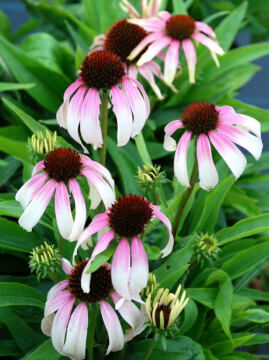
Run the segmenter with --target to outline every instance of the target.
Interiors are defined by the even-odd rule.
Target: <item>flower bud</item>
[[[217,244],[217,241],[215,237],[207,233],[205,234],[197,235],[195,246],[197,261],[203,264],[204,261],[210,262],[214,261],[216,259],[220,249]]]
[[[46,128],[45,136],[42,131],[38,131],[34,134],[33,134],[31,138],[28,138],[28,144],[31,151],[32,152],[38,155],[41,155],[46,154],[53,151],[57,148],[57,135],[56,130],[52,135]]]
[[[147,298],[149,295],[154,293],[158,286],[158,284],[155,275],[153,273],[149,273],[148,278],[147,286],[141,292],[142,299],[143,298]]]

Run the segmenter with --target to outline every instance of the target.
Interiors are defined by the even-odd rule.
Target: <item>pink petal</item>
[[[187,154],[192,134],[190,131],[186,131],[182,136],[179,141],[176,151],[174,159],[174,169],[175,175],[181,185],[188,187],[190,186],[189,181],[189,179],[187,167]]]
[[[117,351],[121,350],[124,346],[124,338],[121,326],[118,318],[116,313],[111,306],[111,305],[106,302],[107,301],[101,300],[100,303],[101,314],[107,331],[108,333],[109,341],[109,345],[107,349],[106,355],[110,353],[112,351]]]
[[[73,226],[73,221],[71,209],[70,204],[69,195],[65,183],[61,181],[57,185],[55,195],[55,212],[58,229],[60,233],[63,238],[68,240]]]
[[[67,129],[71,137],[75,140],[80,144],[82,145],[79,135],[78,129],[80,120],[81,111],[84,100],[84,96],[87,89],[84,85],[83,87],[80,87],[71,100],[68,108],[66,126],[67,124]]]
[[[163,32],[155,32],[153,33],[148,35],[139,43],[135,49],[134,48],[130,54],[129,53],[128,60],[130,60],[131,61],[137,57],[141,52],[143,50],[151,43],[157,40],[162,39],[164,35]],[[129,21],[129,22],[134,23],[134,19],[130,20]]]
[[[194,34],[190,36],[197,41],[201,43],[205,46],[210,50],[215,53],[219,55],[223,55],[224,53],[223,49],[220,47],[216,41],[214,41],[203,34],[201,33],[194,33]]]
[[[63,291],[59,291],[53,296],[48,299],[45,305],[44,315],[47,316],[56,311],[66,304],[72,297],[70,292],[69,290],[65,290]],[[65,284],[61,284],[61,288],[63,285]]]
[[[106,179],[110,185],[113,190],[114,188],[114,181],[108,169],[102,165],[95,161],[91,160],[88,156],[82,154],[80,155],[83,166],[87,167],[91,170],[97,171],[100,175]]]
[[[105,232],[99,239],[95,247],[91,256],[91,258],[88,262],[83,271],[81,279],[81,286],[83,290],[86,294],[90,292],[90,286],[91,274],[87,274],[87,272],[96,256],[106,250],[110,243],[114,238],[116,233],[112,230],[108,230],[110,231]]]
[[[223,134],[229,138],[235,143],[248,150],[255,158],[257,161],[261,156],[263,146],[261,138],[255,136],[239,128],[239,127],[222,124],[218,126],[218,128],[221,132]]]
[[[156,75],[156,69],[154,69],[152,65],[155,64],[156,64],[159,69],[159,73],[161,72],[160,67],[160,66],[153,61],[151,61],[137,68],[141,76],[144,77],[151,87],[155,93],[159,100],[163,100],[164,98],[159,88],[156,83],[154,76],[155,73]]]
[[[81,191],[80,186],[76,180],[74,179],[70,179],[69,182],[70,189],[72,193],[75,203],[75,218],[72,229],[71,234],[70,234],[68,239],[69,241],[73,241],[77,240],[79,236],[82,232],[84,228],[86,221],[87,216],[86,207],[84,199],[84,197]]]
[[[97,190],[100,196],[101,197],[106,209],[110,207],[115,200],[115,193],[113,188],[112,190],[108,183],[104,181],[104,180],[99,174],[94,171],[85,168],[81,170],[81,174],[85,176],[88,180],[91,184],[92,183]]]
[[[121,0],[123,1],[119,3],[119,4],[123,11],[127,13],[130,17],[139,18],[140,16],[136,9],[134,7],[130,2],[126,0]]]
[[[53,323],[51,331],[51,336],[52,342],[54,347],[60,354],[65,355],[63,348],[66,331],[66,330],[69,320],[73,306],[75,302],[75,298],[70,298],[70,300],[66,301],[64,305],[59,309],[53,321]]]
[[[157,217],[166,227],[169,233],[169,237],[168,242],[166,246],[161,252],[163,256],[161,257],[165,257],[169,255],[172,251],[174,243],[174,237],[172,233],[172,228],[170,220],[161,212],[159,211],[157,206],[153,205],[151,205],[153,210],[153,216]]]
[[[135,293],[139,294],[141,290],[147,286],[149,268],[148,267],[148,260],[142,241],[137,237],[133,237],[132,240],[132,248],[131,252],[132,256],[132,261],[130,277],[130,292]]]
[[[44,163],[44,161],[39,161],[35,166],[33,169],[32,174],[32,176],[36,175],[39,171],[43,170],[45,166]]]
[[[147,111],[145,102],[136,86],[132,83],[126,78],[122,81],[126,94],[127,98],[133,114],[134,119],[132,129],[132,137],[134,137],[139,134],[142,130],[144,126],[145,122],[147,118]]]
[[[86,95],[81,108],[80,132],[83,139],[87,144],[93,145],[95,149],[97,148],[101,148],[103,143],[102,133],[99,119],[100,111],[100,101],[99,94],[97,90],[91,87]]]
[[[160,19],[156,18],[150,18],[148,19],[139,19],[139,26],[143,27],[146,31],[151,32],[161,32],[165,30],[165,25],[166,25],[164,21]],[[132,21],[131,19],[130,23]]]
[[[77,251],[80,246],[86,241],[88,241],[91,236],[99,231],[105,227],[108,226],[108,218],[107,213],[101,213],[103,214],[99,214],[96,216],[95,217],[90,224],[83,232],[80,236],[77,242],[75,249],[74,248],[73,259],[74,259],[77,254]]]
[[[135,79],[134,79],[127,75],[124,76],[127,78],[136,85],[139,89],[142,95],[146,105],[147,115],[148,118],[150,111],[150,104],[149,99],[143,87],[140,82]]]
[[[77,360],[81,360],[85,359],[86,351],[86,344],[88,325],[88,309],[86,304],[82,302],[77,306],[72,314],[70,319],[68,325],[65,343],[63,349],[64,353],[68,354],[71,357]]]
[[[47,295],[47,301],[49,300],[64,289],[68,286],[68,280],[65,280],[61,281],[52,287],[49,291]],[[64,258],[63,260],[65,260]]]
[[[62,268],[64,272],[68,275],[70,275],[73,269],[72,265],[71,264],[67,259],[63,258],[62,259]]]
[[[180,128],[183,128],[184,126],[181,120],[174,120],[167,125],[164,130],[165,132],[164,142],[163,145],[165,150],[170,151],[174,151],[176,148],[176,141],[171,137],[174,133],[174,132]]]
[[[30,179],[20,188],[16,194],[15,199],[21,204],[23,208],[26,208],[29,203],[38,191],[41,189],[45,182],[47,178],[48,177],[46,173],[42,173],[34,176]]]
[[[200,134],[197,141],[197,154],[199,173],[200,187],[205,190],[209,190],[213,188],[217,185],[218,181],[218,174],[212,158],[210,142],[206,134]]]
[[[136,79],[137,77],[138,69],[135,65],[131,64],[128,67],[128,75],[131,77]]]
[[[118,146],[123,146],[127,144],[131,136],[132,132],[132,114],[130,106],[125,96],[120,88],[116,85],[114,85],[111,90],[113,107],[113,111],[116,117],[118,126],[117,137]]]
[[[238,125],[242,128],[247,131],[251,131],[254,134],[259,137],[261,137],[261,126],[259,122],[255,119],[249,116],[240,114],[235,114],[229,113],[231,114],[219,115],[219,121],[225,123],[230,124],[234,124]]]
[[[151,60],[156,56],[167,46],[172,42],[172,39],[170,37],[163,35],[163,37],[153,42],[152,43],[138,60],[137,65],[140,66]]]
[[[216,39],[216,36],[213,30],[210,26],[205,23],[197,21],[195,23],[195,29],[198,31],[205,33],[207,35],[208,35],[214,39]]]
[[[171,44],[170,45],[166,54],[164,66],[164,77],[165,81],[169,84],[172,84],[176,74],[178,64],[179,56],[180,42],[177,40],[172,40]]]
[[[158,16],[163,20],[166,22],[167,22],[167,21],[171,16],[171,14],[167,11],[163,11],[159,12]]]
[[[21,227],[30,232],[32,229],[38,222],[42,216],[46,209],[52,197],[56,187],[57,183],[55,180],[51,179],[41,188],[28,205],[24,212],[19,219],[19,223]]]
[[[64,100],[66,100],[66,99],[71,97],[74,92],[82,85],[83,85],[83,80],[80,78],[79,78],[67,88],[64,94]]]
[[[214,130],[212,130],[208,133],[211,142],[221,156],[227,164],[230,169],[237,179],[241,175],[245,168],[247,164],[246,158],[238,148],[233,144],[231,140],[221,133]]]
[[[223,115],[235,114],[235,111],[232,106],[224,105],[226,106],[216,106],[216,110],[219,111],[219,116],[221,117]]]
[[[191,40],[186,39],[182,41],[182,45],[185,55],[188,67],[189,73],[189,79],[190,83],[195,83],[195,71],[197,59],[196,55],[196,51],[194,46]]]
[[[125,299],[130,300],[129,287],[130,261],[130,248],[129,243],[127,238],[122,238],[119,243],[113,257],[111,271],[111,277],[113,286],[117,293],[121,295]]]

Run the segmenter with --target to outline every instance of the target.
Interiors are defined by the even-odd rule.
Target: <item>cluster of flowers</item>
[[[133,301],[144,304],[139,293],[147,286],[149,269],[147,256],[140,236],[153,218],[158,218],[167,228],[169,237],[166,247],[162,250],[163,258],[171,253],[174,240],[170,220],[145,198],[137,195],[126,195],[116,200],[113,180],[109,171],[102,165],[92,160],[88,156],[66,148],[57,148],[47,154],[45,160],[37,163],[33,171],[32,178],[25,183],[16,194],[16,198],[25,209],[18,223],[29,232],[38,223],[55,194],[55,213],[58,230],[63,239],[76,242],[72,265],[68,260],[62,258],[62,267],[68,278],[58,283],[49,291],[42,326],[43,332],[49,336],[58,352],[73,359],[84,359],[88,325],[88,304],[99,303],[102,317],[110,339],[107,352],[121,350],[126,342],[145,329],[145,313],[143,305],[136,306]],[[190,82],[195,83],[196,52],[194,42],[200,43],[208,48],[218,67],[217,55],[224,55],[211,27],[186,15],[172,15],[166,11],[159,11],[161,1],[142,1],[142,17],[127,0],[123,0],[121,5],[130,18],[120,20],[111,27],[106,34],[96,37],[88,55],[82,63],[78,79],[68,87],[64,95],[64,101],[57,113],[58,124],[67,130],[71,137],[85,149],[85,143],[101,149],[104,141],[100,121],[102,106],[111,106],[117,121],[117,144],[122,147],[141,132],[150,112],[150,103],[144,88],[136,78],[139,73],[149,84],[160,100],[163,96],[156,82],[156,76],[174,91],[178,91],[172,84],[180,67],[179,56],[181,46],[186,57]],[[231,106],[219,107],[207,102],[199,102],[189,105],[184,111],[180,120],[171,121],[165,128],[164,148],[168,150],[175,150],[174,165],[175,176],[182,185],[189,187],[190,183],[187,167],[187,155],[190,142],[193,138],[197,143],[196,148],[200,186],[208,191],[218,184],[218,174],[212,158],[211,149],[212,144],[236,177],[240,176],[246,165],[246,158],[235,144],[245,148],[257,159],[261,156],[262,146],[259,122],[245,115],[236,114]],[[170,327],[187,302],[184,298],[178,300],[180,288],[174,296],[158,294],[160,301],[156,300],[153,310],[148,299],[146,306],[149,320],[161,327]],[[103,201],[106,211],[95,216],[85,229],[87,215],[84,191],[77,180],[81,175],[86,178],[89,186],[89,199],[93,210]],[[91,273],[90,268],[96,256],[106,250],[112,241],[118,242],[111,264],[105,264]],[[92,245],[91,237],[99,232],[97,243],[89,258],[76,263],[78,248]],[[119,319],[111,303],[131,328],[124,336]],[[172,304],[168,315],[159,310],[160,320],[153,318],[158,306],[169,308],[168,303]],[[172,135],[179,129],[184,130],[177,145]],[[163,60],[164,66],[163,74],[160,64]],[[74,218],[72,212],[73,205],[75,209]]]

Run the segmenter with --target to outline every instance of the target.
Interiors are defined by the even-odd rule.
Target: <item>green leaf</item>
[[[230,279],[228,275],[224,272],[220,270],[216,270],[209,276],[205,285],[209,285],[215,282],[219,282],[219,291],[214,304],[214,309],[216,316],[220,323],[226,335],[231,338],[230,325],[232,314],[233,287]]]
[[[4,161],[5,161],[5,164],[1,165],[0,166],[0,186],[4,185],[14,174],[20,165],[20,162],[10,156],[11,157],[6,157]]]
[[[3,36],[8,40],[10,40],[11,36],[11,26],[10,21],[6,14],[2,11],[0,9],[0,34]]]
[[[135,141],[137,149],[142,161],[143,161],[143,164],[152,164],[151,158],[148,151],[143,135],[142,131],[137,137],[136,135]]]
[[[97,1],[87,0],[83,0],[84,12],[85,17],[88,24],[98,33],[103,33],[107,31],[110,26],[118,19],[118,15],[113,0],[101,0]]]
[[[230,353],[236,348],[243,345],[246,345],[248,341],[252,339],[255,335],[253,334],[244,333],[242,334],[233,334],[233,338],[230,340],[223,340],[219,342],[214,342],[214,344],[209,347],[210,349],[213,353],[219,359],[220,356],[225,355]]]
[[[234,183],[235,179],[233,175],[230,175],[219,184],[215,189],[208,193],[200,204],[194,208],[193,213],[190,214],[191,222],[189,227],[190,231],[195,232],[204,232],[213,233],[219,215],[220,209],[224,200],[226,195]]]
[[[46,359],[53,360],[58,360],[61,356],[54,348],[52,344],[51,339],[49,339],[46,341],[36,349],[29,355],[24,359],[27,360],[42,360]]]
[[[0,151],[1,151],[9,155],[11,155],[15,158],[23,162],[28,162],[29,158],[29,154],[26,149],[26,144],[25,142],[13,140],[3,136],[0,136]]]
[[[9,43],[4,39],[0,37],[0,50],[1,56],[18,81],[22,83],[34,83],[36,87],[27,90],[28,93],[40,104],[50,111],[55,112],[62,103],[62,97],[65,90],[69,84],[63,76],[48,68],[17,47]]]
[[[240,289],[239,295],[246,296],[256,301],[262,301],[269,302],[269,293],[264,291],[255,290],[255,289],[246,288],[241,290]]]
[[[184,309],[184,319],[182,324],[180,328],[180,333],[184,334],[190,330],[194,324],[198,316],[198,310],[196,305],[194,301],[190,299]]]
[[[257,234],[269,230],[269,213],[260,215],[241,220],[232,226],[221,230],[214,236],[217,238],[219,245],[223,245],[233,241]]]
[[[31,252],[32,248],[41,244],[40,238],[33,232],[27,232],[21,228],[18,224],[13,221],[0,217],[0,226],[1,230],[0,235],[0,248],[10,250],[22,252]]]
[[[188,12],[187,14],[187,9],[185,4],[183,0],[173,0],[173,14],[186,14],[187,16]]]
[[[36,85],[32,83],[24,84],[17,83],[5,82],[0,82],[0,92],[12,91],[17,90],[21,90],[30,89],[34,87]]]
[[[0,357],[7,357],[12,356],[16,357],[22,354],[21,353],[21,352],[16,345],[15,341],[11,340],[1,340],[0,347]]]
[[[222,48],[226,51],[229,49],[233,42],[235,38],[243,20],[247,9],[247,2],[244,1],[244,2],[227,16],[216,29],[216,32],[217,38]]]
[[[87,274],[89,274],[96,271],[96,270],[110,259],[113,255],[116,249],[117,245],[117,243],[113,241],[112,241],[106,250],[96,256],[89,268],[87,272]]]
[[[186,288],[187,296],[188,296],[192,299],[200,303],[209,308],[214,309],[214,306],[218,292],[218,290],[214,288],[188,288],[187,290]]]
[[[259,323],[265,323],[269,322],[269,314],[267,311],[260,309],[249,309],[239,314],[235,317],[235,320],[241,319],[246,320],[250,322]]]
[[[0,307],[12,306],[16,305],[33,306],[43,309],[45,301],[45,297],[40,293],[38,291],[27,285],[22,284],[18,283],[12,283],[4,282],[0,284]]]
[[[30,349],[35,346],[42,341],[43,337],[41,333],[34,331],[23,319],[10,309],[0,307],[0,319],[7,327],[12,337],[15,341],[17,345],[23,352],[27,352]]]
[[[261,263],[269,257],[269,242],[265,242],[251,247],[234,256],[223,264],[222,269],[223,270],[228,273],[231,279],[234,279],[240,276],[246,272],[250,270]]]
[[[18,218],[22,215],[23,211],[23,210],[20,204],[15,200],[11,200],[7,201],[0,201],[0,216],[8,216]],[[0,221],[1,223],[1,218]],[[0,246],[1,248],[1,244]]]

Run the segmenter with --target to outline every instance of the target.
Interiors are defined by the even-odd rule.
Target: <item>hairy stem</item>
[[[92,304],[92,308],[90,314],[88,330],[87,345],[88,354],[87,359],[90,360],[94,360],[94,351],[95,334],[95,330],[97,318],[97,305],[93,303]]]
[[[150,344],[143,358],[143,360],[148,360],[150,357],[154,348],[157,343],[159,339],[159,334],[156,333],[154,337],[150,343]]]

